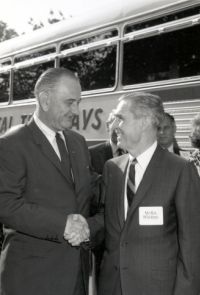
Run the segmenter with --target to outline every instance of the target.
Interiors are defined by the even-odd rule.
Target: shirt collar
[[[172,143],[167,149],[168,151],[173,153],[174,151],[174,147]]]
[[[55,138],[56,132],[51,129],[40,120],[35,113],[34,113],[33,117],[35,122],[38,127],[48,139],[50,142],[54,142],[53,141]]]
[[[150,147],[136,158],[137,160],[137,164],[145,171],[155,151],[157,146],[157,141],[155,141]],[[131,162],[134,158],[133,156],[129,154],[129,158]]]
[[[113,155],[116,154],[118,147],[118,146],[111,141],[111,138],[109,141],[112,151]]]

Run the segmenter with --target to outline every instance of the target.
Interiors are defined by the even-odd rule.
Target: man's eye
[[[72,104],[77,105],[78,105],[80,101],[81,100],[68,99],[70,100],[66,100],[66,105],[69,106],[74,105]]]

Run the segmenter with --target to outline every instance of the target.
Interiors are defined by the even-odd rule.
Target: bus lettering
[[[77,115],[75,116],[74,116],[72,124],[72,126],[78,130],[80,129],[80,123],[79,116]]]
[[[28,122],[28,121],[32,116],[32,114],[28,114],[27,116],[27,114],[23,114],[22,116],[21,114],[21,123],[23,124],[27,122]]]
[[[87,114],[87,110],[83,110],[83,130],[86,130],[87,127],[92,114],[94,110],[93,108],[89,110],[88,115]]]
[[[92,125],[91,124],[92,128],[96,129],[94,130],[99,130],[101,126],[101,122],[102,123],[101,119],[99,115],[103,113],[103,109],[102,108],[98,108],[95,112],[94,116],[95,114],[95,118],[97,122],[96,126],[93,122]]]
[[[10,128],[12,125],[13,120],[13,116],[9,116],[11,117],[0,117],[0,133],[2,133],[6,132],[6,130]]]
[[[80,125],[82,126],[81,129],[83,130],[87,130],[87,129],[90,125],[93,129],[98,130],[100,129],[102,121],[101,122],[100,114],[103,113],[103,109],[102,108],[94,109],[92,108],[88,110],[84,109],[82,111],[82,116],[76,116],[74,117],[72,125],[75,129],[80,130]],[[93,123],[92,121],[91,123],[92,119],[96,120]],[[81,119],[82,117],[82,124],[80,124]]]

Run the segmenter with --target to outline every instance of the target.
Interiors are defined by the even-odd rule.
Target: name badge
[[[163,225],[163,207],[139,207],[139,225]]]

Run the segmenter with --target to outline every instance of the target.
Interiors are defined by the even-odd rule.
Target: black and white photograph
[[[1,2],[0,17],[0,295],[200,295],[200,0],[43,0],[7,0]]]

